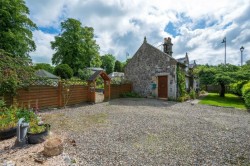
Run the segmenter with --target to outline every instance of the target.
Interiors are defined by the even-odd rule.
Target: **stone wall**
[[[171,98],[176,98],[176,60],[171,57],[163,52],[144,41],[144,42],[135,54],[131,60],[130,59],[125,69],[125,78],[132,82],[133,88],[133,90],[143,96],[153,96],[157,97],[158,95],[158,76],[168,75],[168,97]],[[156,88],[152,88],[152,83],[156,83]]]

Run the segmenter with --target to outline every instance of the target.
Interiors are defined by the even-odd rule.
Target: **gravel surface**
[[[187,103],[180,103],[151,99],[116,99],[109,102],[92,105],[86,105],[79,107],[48,111],[41,114],[45,121],[51,124],[52,136],[56,136],[61,137],[64,141],[64,154],[46,160],[42,165],[139,165],[250,165],[250,113],[238,109],[217,107]],[[15,138],[9,140],[1,141],[0,150],[0,162],[12,160],[18,165],[37,165],[33,158],[43,150],[43,144],[33,146],[29,146],[23,149],[9,149]]]

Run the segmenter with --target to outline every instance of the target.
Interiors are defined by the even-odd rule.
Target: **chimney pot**
[[[173,44],[171,42],[171,38],[169,37],[165,38],[164,39],[164,45],[163,43],[164,49],[164,53],[166,53],[171,56],[172,56],[172,52],[173,54],[172,50],[172,46]]]

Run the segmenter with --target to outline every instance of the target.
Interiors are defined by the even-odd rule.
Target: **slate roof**
[[[94,71],[103,71],[104,69],[103,68],[95,67],[88,67],[87,69]]]
[[[113,72],[108,75],[110,78],[115,77],[124,77],[124,73],[122,72]]]
[[[35,70],[35,75],[39,76],[40,77],[54,79],[59,79],[59,77],[55,75],[53,75],[53,74],[46,71],[47,70],[40,69],[36,71]]]
[[[156,51],[160,53],[158,54],[163,54],[170,58],[171,59],[177,61],[175,58],[164,52],[152,45],[146,42],[147,46],[148,46],[156,50],[158,50]]]

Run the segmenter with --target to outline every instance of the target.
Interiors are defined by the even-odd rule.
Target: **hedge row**
[[[245,103],[248,108],[250,108],[250,80],[249,82],[245,84],[242,88],[242,95],[244,99]]]
[[[245,86],[243,85],[247,83],[247,81],[241,81],[234,83],[230,85],[230,91],[235,94],[241,96],[242,96],[242,87]]]

